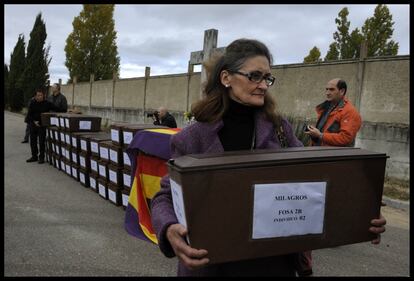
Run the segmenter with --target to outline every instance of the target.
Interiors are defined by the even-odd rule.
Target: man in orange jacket
[[[307,132],[305,132],[311,136],[313,146],[354,146],[357,133],[362,125],[361,117],[357,110],[345,96],[347,89],[346,81],[337,78],[327,82],[326,93],[327,100],[315,107],[318,115],[318,120],[316,126],[307,125]]]

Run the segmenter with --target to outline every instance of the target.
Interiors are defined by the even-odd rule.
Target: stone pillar
[[[361,44],[360,49],[360,54],[358,66],[357,77],[357,86],[355,91],[356,95],[355,100],[355,104],[356,109],[360,112],[362,95],[363,88],[363,84],[365,68],[365,60],[367,56],[367,41],[364,40]]]
[[[113,89],[112,93],[111,110],[112,120],[115,120],[114,115],[114,106],[115,92],[115,88],[116,82],[118,78],[118,74],[115,70],[113,73]]]
[[[217,48],[217,44],[218,30],[214,29],[208,29],[210,30],[205,30],[204,36],[203,53],[203,62],[205,62],[209,60],[212,54],[214,49]],[[207,74],[204,66],[202,65],[201,75],[200,86],[202,86],[207,80]],[[200,88],[200,97],[201,99],[203,95],[202,91],[202,88]]]
[[[187,91],[186,108],[187,113],[190,109],[190,84],[192,76],[194,72],[194,66],[189,60],[188,67],[188,72],[187,76],[188,76],[187,87]]]
[[[146,66],[145,69],[145,77],[144,90],[143,107],[144,118],[145,118],[146,106],[146,100],[147,90],[147,86],[148,80],[150,76],[150,67]]]

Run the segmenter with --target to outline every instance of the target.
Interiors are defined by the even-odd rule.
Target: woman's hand
[[[173,224],[168,227],[166,235],[176,255],[183,264],[188,268],[193,270],[206,265],[209,261],[209,259],[205,257],[208,253],[206,249],[196,249],[189,246],[185,241],[185,237],[187,234],[187,230],[183,225],[179,224]]]
[[[380,213],[380,218],[371,220],[371,225],[372,225],[369,229],[369,231],[375,234],[377,234],[377,238],[376,238],[370,242],[373,244],[379,244],[381,239],[379,234],[385,232],[385,227],[386,221],[384,217]]]

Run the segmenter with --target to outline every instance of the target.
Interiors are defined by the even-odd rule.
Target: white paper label
[[[97,161],[91,159],[91,169],[97,172],[98,170]]]
[[[68,128],[69,128],[69,119],[67,118],[65,118],[65,127]]]
[[[110,149],[110,160],[116,162],[114,163],[118,163],[118,152],[112,149]]]
[[[85,140],[81,140],[81,150],[86,151],[87,151],[87,142]]]
[[[111,129],[111,139],[112,141],[119,142],[119,130],[113,129]]]
[[[52,144],[52,151],[55,152],[57,152],[55,150],[55,146],[56,145]]]
[[[66,149],[66,157],[69,161],[70,159],[70,153],[68,149]]]
[[[59,140],[59,135],[57,131],[53,132],[55,133],[55,140],[59,141],[57,140]]]
[[[109,200],[115,203],[116,203],[116,193],[110,189],[108,187],[108,194]]]
[[[129,157],[127,153],[125,152],[123,152],[123,159],[124,165],[126,165],[131,166],[131,162]]]
[[[133,133],[131,132],[123,132],[123,136],[124,144],[130,144],[133,138]]]
[[[58,123],[58,118],[54,117],[51,117],[50,120],[50,124],[53,125],[58,126],[59,124],[58,125],[59,121]]]
[[[60,135],[60,140],[63,142],[65,142],[65,134],[61,132]]]
[[[72,161],[76,163],[77,163],[77,154],[74,152],[72,152]]]
[[[326,182],[299,182],[295,183],[255,184],[254,189],[253,224],[252,239],[257,239],[294,236],[294,235],[321,234],[323,231],[325,204]]]
[[[104,147],[101,146],[100,149],[100,157],[105,159],[108,160],[109,160],[109,155],[108,148]]]
[[[99,175],[104,176],[102,177],[106,177],[106,167],[102,165],[99,164]]]
[[[131,176],[127,174],[123,174],[123,180],[124,186],[126,186],[131,187]]]
[[[85,176],[81,171],[79,174],[80,182],[84,184],[85,184]]]
[[[76,148],[77,148],[77,146],[76,137],[72,137],[72,146]]]
[[[62,159],[61,162],[61,167],[60,165],[61,169],[61,170],[65,170],[66,172],[66,166],[65,168],[66,165]]]
[[[92,177],[90,177],[90,187],[94,189],[96,189],[96,180]]]
[[[117,184],[117,173],[112,170],[109,170],[109,175],[110,181],[115,182],[113,183]]]
[[[69,175],[71,175],[71,166],[70,165],[66,165],[66,173]]]
[[[67,144],[70,144],[70,135],[66,134],[65,136],[66,140],[65,138]]]
[[[90,130],[91,128],[91,121],[79,121],[79,129],[82,130]]]
[[[170,180],[172,197],[174,210],[179,223],[186,227],[187,228],[186,218],[184,206],[183,196],[182,191],[182,187],[173,180],[171,178]]]
[[[80,163],[80,165],[85,168],[86,168],[86,164],[85,157],[81,156],[79,157]]]
[[[60,127],[64,128],[65,126],[64,122],[64,118],[62,117],[59,118],[60,124],[59,123]]]
[[[129,197],[128,195],[122,194],[122,202],[123,206],[127,207],[128,203]]]
[[[98,185],[99,187],[99,194],[104,197],[106,198],[106,191],[104,186],[99,183]]]
[[[96,142],[90,142],[91,147],[91,151],[95,153],[99,154],[99,150],[98,143]]]

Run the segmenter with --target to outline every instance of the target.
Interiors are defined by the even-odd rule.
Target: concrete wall
[[[398,179],[409,180],[409,68],[410,56],[396,56],[383,58],[342,61],[329,63],[274,65],[271,70],[276,79],[276,84],[269,89],[270,94],[276,99],[279,110],[286,116],[293,118],[296,129],[300,129],[306,119],[311,122],[316,122],[315,106],[325,100],[325,89],[327,81],[333,78],[339,77],[347,81],[348,88],[347,96],[360,111],[363,121],[363,125],[357,136],[356,146],[375,151],[387,153],[390,157],[387,162],[387,175]],[[162,105],[167,107],[174,116],[179,127],[185,126],[183,112],[190,110],[191,104],[199,99],[200,93],[200,73],[184,73],[172,75],[152,76],[136,78],[79,83],[74,85],[74,105],[81,109],[85,113],[102,116],[107,124],[113,121],[126,121],[136,123],[152,123],[151,119],[146,118],[146,113],[152,111]],[[73,90],[72,84],[61,86],[69,104],[72,105],[71,94]],[[89,108],[89,101],[91,97],[92,102]]]

